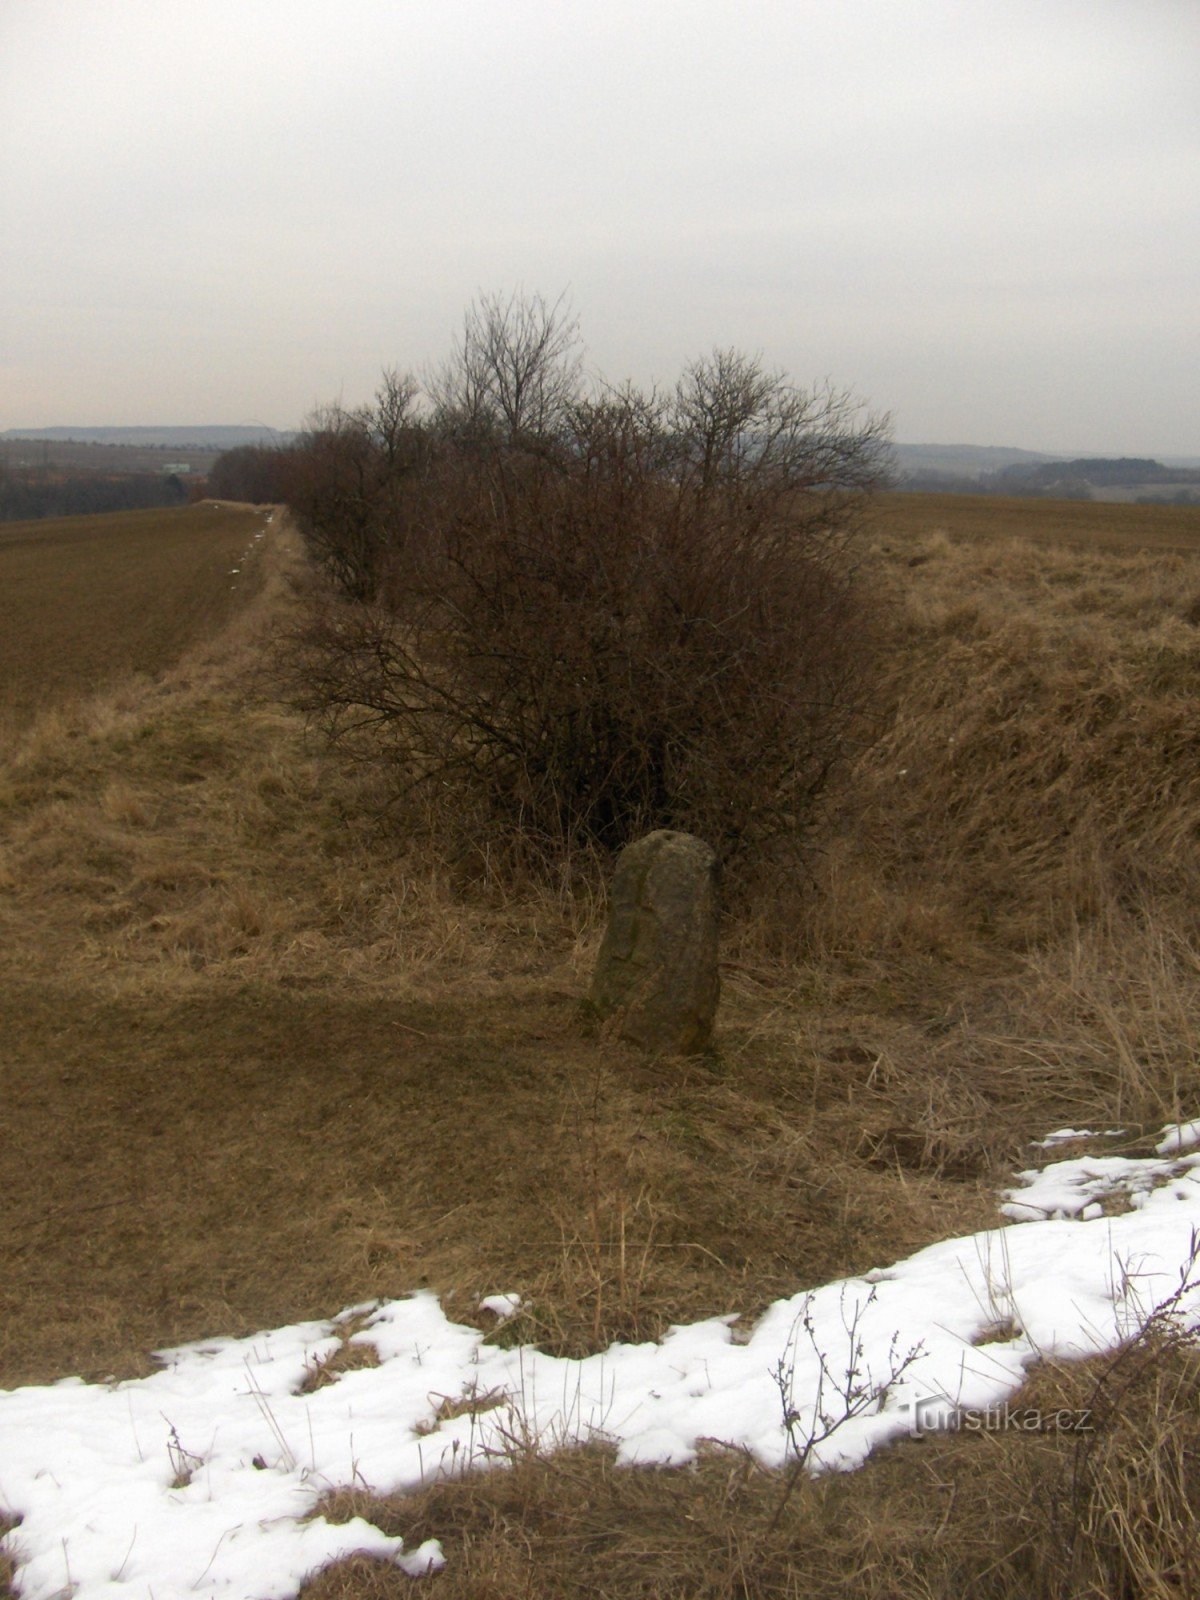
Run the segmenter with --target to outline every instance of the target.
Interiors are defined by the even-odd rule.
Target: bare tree
[[[427,381],[437,421],[442,430],[478,439],[497,435],[508,444],[549,440],[560,430],[571,407],[580,397],[582,367],[578,322],[564,294],[551,303],[539,294],[530,296],[515,292],[506,299],[498,295],[483,296],[465,313],[463,330],[451,359]]]
[[[576,322],[559,299],[486,297],[470,308],[452,358],[426,386],[433,408],[423,420],[414,383],[389,373],[371,411],[329,417],[314,439],[319,491],[333,511],[334,547],[315,545],[351,604],[319,615],[309,636],[299,700],[358,751],[392,760],[401,786],[430,794],[451,828],[560,861],[574,849],[610,851],[653,825],[700,831],[730,860],[772,842],[800,839],[871,703],[872,597],[857,580],[851,545],[866,495],[883,477],[886,427],[839,391],[804,392],[754,358],[723,350],[691,365],[668,397],[624,387],[583,393]]]
[[[889,459],[889,418],[867,413],[851,393],[827,386],[810,392],[796,387],[781,373],[766,370],[760,359],[734,350],[717,350],[687,367],[676,387],[672,421],[681,456],[680,478],[703,495],[734,493],[744,509],[747,504],[795,515],[802,508],[804,525],[827,519],[831,509],[844,509],[846,497],[875,491],[886,481]]]
[[[412,374],[391,368],[384,370],[376,395],[373,409],[363,414],[363,420],[378,444],[388,466],[403,469],[413,464],[414,454],[420,451],[423,426],[418,408],[421,386]]]
[[[417,407],[421,388],[413,376],[389,369],[384,372],[373,404],[349,411],[337,404],[317,410],[288,460],[289,502],[310,550],[344,594],[357,601],[374,600],[385,571],[406,545],[411,519],[406,487],[418,478],[428,450],[428,432]]]

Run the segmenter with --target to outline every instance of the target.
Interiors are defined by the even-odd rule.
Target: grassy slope
[[[7,1138],[0,1148],[0,1383],[143,1369],[146,1348],[218,1331],[238,1333],[429,1282],[465,1317],[482,1292],[518,1288],[534,1307],[513,1333],[571,1352],[717,1310],[753,1312],[775,1296],[994,1219],[994,1187],[1024,1140],[1061,1121],[1110,1118],[1149,1125],[1196,1105],[1200,770],[1193,716],[1200,671],[1200,517],[1104,506],[1103,550],[1079,548],[1078,508],[994,507],[990,524],[975,502],[900,497],[884,508],[873,557],[896,614],[890,726],[831,811],[812,885],[777,886],[774,912],[729,930],[719,1057],[687,1066],[654,1064],[581,1038],[574,1013],[598,934],[596,908],[526,891],[457,892],[415,840],[380,840],[371,791],[328,766],[255,681],[264,629],[289,606],[287,536],[271,541],[264,590],[233,627],[155,684],[133,683],[68,715],[42,717],[0,776],[0,1034],[12,1041],[4,1065]],[[727,1460],[672,1479],[615,1473],[600,1454],[442,1491],[383,1510],[397,1528],[451,1535],[446,1595],[490,1593],[821,1593],[843,1579],[859,1594],[949,1593],[1002,1554],[1060,1455],[1004,1450],[1007,1491],[962,1441],[943,1441],[798,1497],[767,1539],[776,1485]],[[313,1588],[325,1596],[408,1592],[385,1574],[343,1570]],[[1072,539],[1016,540],[1012,524],[1062,509]],[[1009,1557],[987,1593],[1037,1593],[1027,1558]],[[1008,1531],[978,1521],[997,1493],[1013,1505]],[[917,1564],[945,1572],[944,1588],[920,1589]]]
[[[483,1293],[514,1282],[535,1299],[536,1335],[571,1351],[611,1337],[654,1334],[679,1317],[760,1306],[790,1288],[909,1249],[988,1201],[973,1167],[952,1183],[930,1169],[898,1204],[885,1160],[863,1167],[864,1117],[850,1102],[884,1047],[901,1059],[913,1023],[847,1008],[820,1017],[750,951],[729,971],[721,1058],[667,1068],[583,1038],[575,1016],[596,936],[594,909],[527,894],[462,900],[419,850],[380,837],[370,795],[322,763],[293,721],[246,688],[256,646],[234,639],[233,654],[32,731],[0,794],[6,824],[5,963],[0,1020],[12,1045],[6,1183],[11,1247],[23,1265],[0,1280],[0,1373],[7,1382],[71,1370],[130,1370],[148,1345],[334,1310],[343,1303],[432,1282],[466,1314]],[[34,1185],[20,1174],[49,1139],[54,1146]]]

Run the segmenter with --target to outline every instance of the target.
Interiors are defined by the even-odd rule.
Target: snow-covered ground
[[[418,1575],[442,1563],[436,1542],[410,1551],[363,1520],[334,1525],[310,1514],[328,1490],[351,1485],[387,1492],[411,1489],[439,1475],[504,1463],[521,1450],[547,1451],[589,1439],[611,1440],[621,1463],[683,1465],[705,1440],[746,1448],[773,1466],[806,1451],[812,1469],[850,1469],[896,1437],[1004,1403],[1041,1356],[1076,1357],[1112,1348],[1136,1332],[1153,1308],[1173,1296],[1195,1262],[1200,1187],[1200,1127],[1197,1123],[1165,1128],[1153,1159],[1084,1154],[1020,1174],[1001,1209],[1016,1225],[936,1244],[899,1263],[778,1302],[745,1334],[724,1317],[675,1328],[658,1344],[618,1345],[581,1361],[552,1358],[531,1348],[499,1349],[473,1328],[449,1323],[432,1294],[352,1308],[333,1319],[159,1352],[162,1370],[143,1380],[97,1385],[74,1379],[0,1393],[0,1507],[22,1520],[0,1544],[15,1559],[22,1600],[216,1600],[270,1600],[295,1594],[305,1577],[351,1552],[367,1552]],[[334,1382],[301,1394],[305,1379],[347,1341],[372,1348],[380,1364],[346,1371]],[[1038,1143],[1045,1150],[1106,1135],[1062,1130]],[[519,1310],[519,1295],[505,1293],[482,1303],[498,1319]],[[1179,1296],[1181,1314],[1200,1323],[1200,1291]]]

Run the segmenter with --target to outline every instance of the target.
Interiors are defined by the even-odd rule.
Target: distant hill
[[[82,426],[60,426],[41,428],[9,429],[0,434],[0,439],[45,440],[176,449],[191,447],[218,451],[262,442],[275,443],[292,436],[261,425],[197,425],[179,426],[96,427]]]
[[[1094,488],[1125,487],[1186,482],[1191,478],[1200,479],[1200,474],[1179,468],[1172,468],[1152,458],[1077,458],[1035,464],[1017,463],[1003,469],[997,476],[1008,482],[1046,487],[1060,484],[1079,483]]]
[[[933,473],[954,477],[969,478],[1000,471],[1008,467],[1021,464],[1036,465],[1064,459],[1050,454],[1012,447],[994,447],[959,444],[914,443],[892,445],[898,469],[902,476]]]
[[[901,444],[893,446],[897,486],[900,490],[1095,500],[1151,501],[1190,504],[1200,501],[1200,465],[1196,458],[1174,458],[1168,463],[1152,458],[1068,457],[1014,448],[929,444]]]

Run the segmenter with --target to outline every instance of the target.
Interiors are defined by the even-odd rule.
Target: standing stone
[[[718,889],[716,853],[700,839],[683,832],[659,829],[625,848],[619,855],[612,888],[609,919],[590,990],[593,1009],[620,1037],[651,1051],[687,1055],[703,1050],[710,1042],[719,993],[718,958]]]

